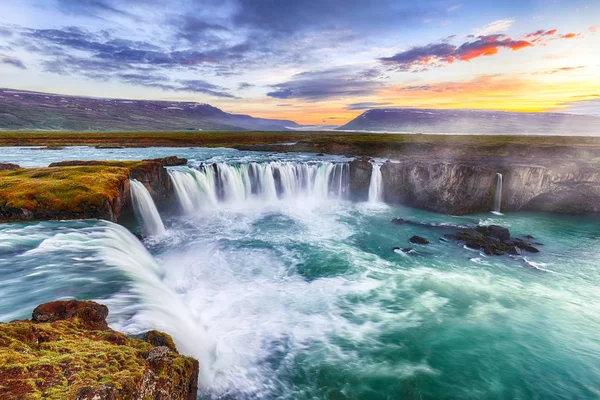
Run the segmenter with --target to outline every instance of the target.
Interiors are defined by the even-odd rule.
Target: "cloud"
[[[418,46],[390,57],[379,58],[379,60],[395,69],[402,71],[423,71],[430,67],[437,67],[447,64],[451,64],[457,61],[470,61],[479,57],[496,55],[501,48],[509,49],[515,51],[534,45],[526,40],[514,40],[501,34],[479,36],[472,41],[466,42],[458,46],[445,42],[428,44],[424,46]]]
[[[238,87],[238,90],[244,90],[255,86],[256,85],[246,82],[241,82]]]
[[[525,37],[529,40],[534,43],[541,41],[546,37],[555,35],[557,33],[557,29],[552,29],[550,30],[540,30],[525,35]]]
[[[122,16],[137,19],[139,18],[133,13],[126,11],[121,8],[114,5],[113,2],[106,0],[57,0],[58,8],[65,13],[83,15],[90,17],[99,17],[103,15],[114,16]]]
[[[568,33],[560,35],[559,37],[564,39],[581,38],[583,37],[583,35],[579,33],[575,33],[571,32],[572,33]]]
[[[6,55],[0,54],[0,64],[3,64],[12,66],[21,69],[25,70],[27,68],[23,62],[17,58],[8,56]]]
[[[495,21],[487,25],[482,28],[475,30],[473,33],[474,36],[485,36],[493,34],[500,32],[504,32],[510,29],[515,22],[514,18],[506,18],[508,19],[503,19]]]
[[[350,110],[354,111],[359,110],[365,110],[373,108],[385,107],[386,106],[394,104],[390,102],[359,102],[357,103],[348,104],[345,108],[346,110]]]
[[[215,97],[228,98],[237,98],[228,92],[227,92],[225,88],[212,84],[203,80],[169,80],[166,76],[160,75],[137,74],[133,73],[131,74],[119,74],[115,77],[125,83],[134,85],[157,88],[166,91],[198,93],[208,94]]]
[[[267,93],[267,96],[280,99],[285,99],[298,98],[312,101],[316,101],[338,97],[351,97],[362,96],[372,94],[382,85],[379,82],[365,79],[355,72],[346,68],[340,68],[322,71],[306,72],[295,75],[288,81],[271,86],[276,90]]]
[[[594,25],[596,26],[592,26],[588,29],[594,36],[597,33],[600,28],[600,25]]]
[[[539,72],[535,74],[547,75],[551,75],[563,72],[569,72],[584,69],[588,67],[586,66],[574,66],[570,67],[564,67],[556,68]]]
[[[452,12],[457,10],[462,7],[462,3],[460,3],[451,6],[447,8],[447,12]]]

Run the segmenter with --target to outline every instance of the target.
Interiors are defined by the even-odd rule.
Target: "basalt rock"
[[[509,211],[529,210],[565,213],[600,213],[600,169],[597,165],[576,162],[548,163],[544,165],[530,165],[503,160],[473,160],[463,157],[464,161],[458,160],[446,160],[406,159],[394,162],[388,161],[381,166],[384,190],[384,201],[391,203],[398,203],[438,212],[456,215],[492,210],[498,172],[503,175],[502,212]]]
[[[192,358],[179,355],[174,349],[170,336],[154,331],[148,336],[149,341],[134,339],[111,329],[105,324],[108,310],[105,306],[89,301],[82,302],[73,300],[48,303],[35,308],[31,321],[26,320],[0,324],[0,399],[26,399],[31,398],[58,399],[101,400],[137,399],[196,400],[199,363]]]
[[[160,164],[164,167],[169,166],[176,166],[187,165],[188,161],[188,160],[184,158],[180,158],[176,156],[167,156],[169,157],[150,159],[143,160],[146,161],[152,161],[162,163]]]
[[[509,230],[503,227],[495,225],[477,226],[473,228],[466,229],[464,228],[455,233],[449,233],[444,235],[445,238],[456,240],[464,242],[465,246],[472,249],[482,250],[489,255],[500,255],[505,254],[520,255],[522,250],[535,253],[540,251],[528,242],[519,238],[511,238]]]
[[[368,199],[368,195],[371,175],[373,166],[367,157],[360,157],[362,158],[357,158],[349,163],[350,183],[350,193],[352,200],[359,201],[364,201]]]
[[[425,238],[420,236],[414,235],[408,240],[412,243],[417,244],[429,244],[429,240]]]

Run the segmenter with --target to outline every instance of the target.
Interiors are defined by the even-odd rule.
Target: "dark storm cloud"
[[[388,105],[389,105],[393,104],[389,102],[360,102],[358,103],[353,103],[346,106],[345,109],[354,111],[372,109],[370,108],[375,108],[384,107]]]
[[[288,99],[297,98],[312,101],[317,101],[333,97],[360,96],[372,94],[380,87],[380,83],[376,81],[363,79],[357,74],[344,68],[323,71],[307,72],[301,73],[293,76],[291,80],[272,86],[275,90],[267,93],[268,96],[280,99]]]
[[[3,64],[12,66],[21,69],[27,69],[27,68],[23,62],[19,59],[14,57],[9,56],[0,54],[0,64]]]

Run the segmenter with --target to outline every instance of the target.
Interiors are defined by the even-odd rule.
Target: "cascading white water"
[[[107,222],[107,227],[103,234],[93,240],[92,243],[97,245],[97,253],[106,263],[120,269],[132,279],[134,291],[140,297],[142,308],[126,325],[118,328],[131,333],[137,333],[151,329],[158,329],[169,333],[174,339],[178,348],[183,354],[196,356],[202,366],[199,378],[201,383],[209,386],[214,377],[213,367],[215,360],[215,344],[197,315],[184,304],[175,292],[163,283],[162,278],[163,273],[161,268],[139,240],[124,227]]]
[[[368,201],[372,203],[378,203],[383,202],[383,182],[381,170],[381,166],[377,164],[373,164],[372,169],[372,173],[370,179],[369,189],[368,196]]]
[[[134,179],[130,179],[130,184],[132,200],[135,214],[142,227],[144,233],[150,235],[159,235],[165,233],[165,228],[155,204],[150,194],[144,185],[140,182]]]
[[[278,162],[234,164],[218,163],[208,165],[203,165],[197,170],[186,167],[171,169],[169,173],[174,185],[177,197],[182,208],[186,214],[207,206],[213,206],[219,203],[239,203],[252,199],[268,201],[301,197],[308,197],[322,199],[343,199],[347,197],[349,189],[349,165],[345,163],[333,163],[329,162],[313,163]]]
[[[497,181],[494,198],[494,207],[493,211],[496,213],[500,213],[501,211],[502,194],[503,186],[503,177],[501,173],[497,173]]]

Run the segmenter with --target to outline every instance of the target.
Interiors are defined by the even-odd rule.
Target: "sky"
[[[244,113],[259,117],[295,120],[299,123],[342,125],[370,108],[407,107],[489,109],[514,111],[600,113],[600,0],[476,0],[293,0],[3,0],[0,4],[0,87],[75,95],[135,99],[205,102],[229,112]]]

